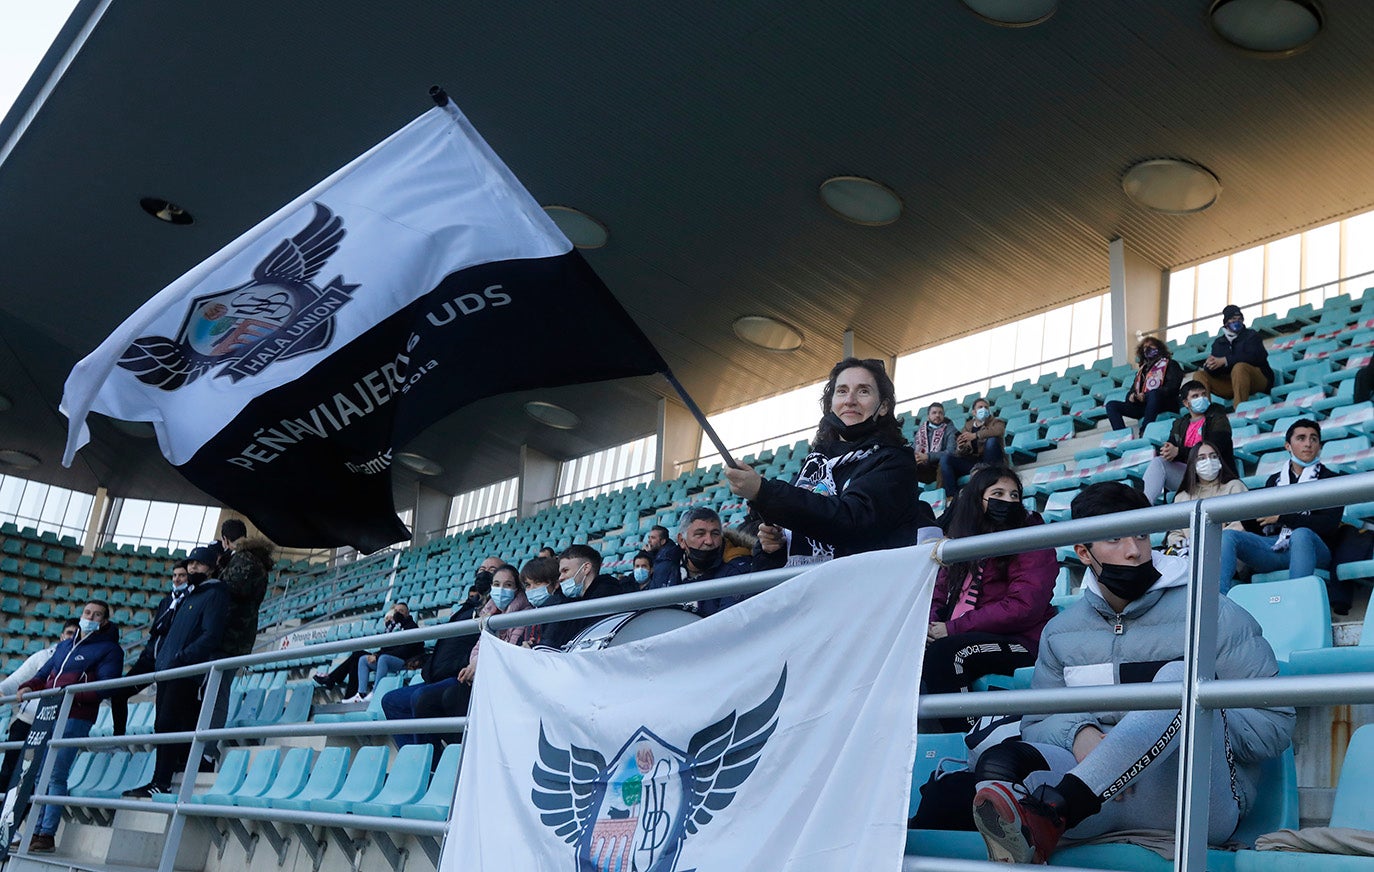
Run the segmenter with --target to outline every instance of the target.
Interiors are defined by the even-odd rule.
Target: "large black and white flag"
[[[66,383],[62,407],[70,422],[64,464],[90,439],[85,417],[92,410],[123,420],[152,422],[165,455],[195,485],[246,515],[280,545],[326,547],[348,544],[368,552],[410,535],[393,510],[390,479],[391,450],[463,405],[499,393],[663,372],[668,368],[640,330],[528,192],[451,103],[431,110],[291,203],[158,293],[74,368]]]

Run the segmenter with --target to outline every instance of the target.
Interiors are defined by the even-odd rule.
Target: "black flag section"
[[[504,393],[668,372],[665,362],[577,250],[554,257],[501,261],[467,268],[450,274],[433,289],[330,354],[300,379],[259,396],[179,469],[192,483],[248,516],[272,541],[287,547],[353,547],[369,553],[410,535],[393,510],[390,453],[438,420],[472,402]],[[570,354],[568,337],[576,337],[575,354]],[[514,337],[519,337],[519,354],[511,353]]]

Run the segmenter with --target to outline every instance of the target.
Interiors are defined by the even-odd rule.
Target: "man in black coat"
[[[617,595],[626,592],[613,576],[600,574],[601,556],[596,550],[586,545],[576,544],[570,546],[559,555],[559,587],[555,589],[544,607]],[[544,626],[540,645],[559,648],[564,646],[599,618],[591,617],[556,622]]]
[[[1238,306],[1228,305],[1222,310],[1223,329],[1213,344],[1211,353],[1205,360],[1195,378],[1207,386],[1212,394],[1235,399],[1237,403],[1246,401],[1252,393],[1267,392],[1274,383],[1274,375],[1268,360],[1268,353],[1259,334],[1245,325],[1242,311]]]
[[[170,628],[176,607],[189,590],[187,561],[179,560],[173,565],[171,590],[156,607],[148,638],[137,660],[126,673],[126,677],[152,673],[155,668],[155,657],[164,637]],[[111,693],[110,701],[113,729],[113,735],[122,736],[127,732],[128,700],[148,687],[147,683],[119,688]]]

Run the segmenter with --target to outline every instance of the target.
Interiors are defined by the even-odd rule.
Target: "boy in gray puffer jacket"
[[[984,782],[975,796],[973,814],[993,861],[1045,864],[1061,837],[1084,839],[1125,830],[1173,830],[1175,819],[1181,715],[1178,711],[1096,712],[1025,716],[1021,721],[1022,739],[991,748],[980,761],[980,769],[1004,772],[1008,780]],[[1189,561],[1151,552],[1148,535],[1075,545],[1078,558],[1088,567],[1083,598],[1052,620],[1043,631],[1032,687],[1037,688],[1183,680]],[[1280,755],[1290,744],[1296,713],[1290,706],[1217,711],[1212,756],[1209,844],[1226,842],[1256,797],[1260,762]],[[1218,612],[1216,677],[1220,679],[1266,677],[1278,673],[1274,655],[1252,615],[1223,595]],[[1149,507],[1141,494],[1125,484],[1110,482],[1088,486],[1071,504],[1074,519]]]

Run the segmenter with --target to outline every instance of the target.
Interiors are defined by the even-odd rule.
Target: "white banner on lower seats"
[[[772,870],[900,869],[902,861],[916,732],[915,715],[931,595],[937,568],[928,545],[834,560],[700,622],[652,638],[602,650],[569,654],[517,648],[487,636],[473,694],[458,793],[440,871],[521,869],[576,872],[685,872],[727,869]]]

